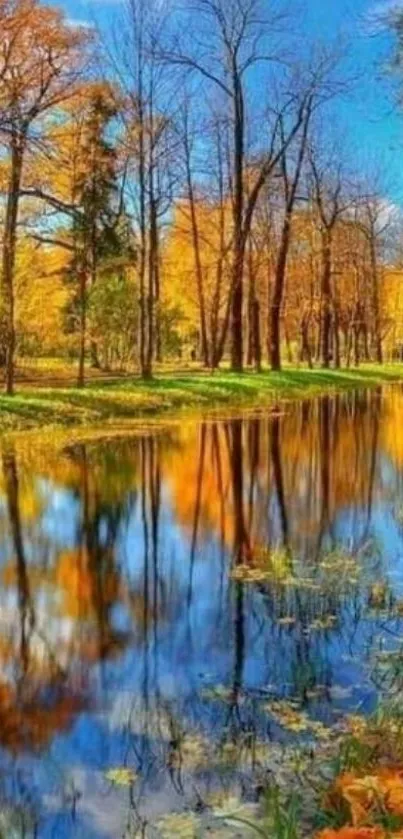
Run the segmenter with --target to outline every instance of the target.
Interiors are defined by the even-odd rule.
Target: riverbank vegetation
[[[49,426],[82,426],[119,425],[136,420],[150,421],[153,417],[175,417],[178,413],[193,414],[224,413],[228,411],[278,407],[279,401],[300,398],[308,398],[355,388],[362,389],[403,381],[403,366],[399,364],[381,365],[374,364],[348,370],[335,370],[288,368],[278,372],[270,372],[235,374],[228,371],[211,374],[205,373],[161,374],[145,381],[138,377],[112,378],[108,380],[96,379],[84,389],[73,387],[59,378],[57,386],[46,386],[46,378],[33,386],[22,382],[18,393],[11,398],[6,395],[0,396],[0,431],[6,431]]]
[[[163,361],[179,366],[195,360],[214,370],[226,362],[238,374],[245,366],[260,371],[265,363],[278,372],[283,362],[336,368],[402,358],[403,348],[400,255],[402,221],[400,209],[389,200],[380,164],[361,160],[348,140],[338,137],[333,116],[340,102],[360,94],[348,42],[342,50],[337,36],[320,44],[304,27],[305,21],[290,4],[272,11],[258,0],[205,0],[163,8],[152,0],[131,0],[100,30],[68,20],[56,7],[33,0],[2,0],[0,7],[0,220],[2,235],[0,355],[8,396],[14,392],[16,363],[49,355],[75,360],[77,385],[82,388],[89,370],[138,372],[146,380]],[[389,53],[400,49],[400,16],[393,13],[387,23]],[[192,36],[194,15],[198,22],[198,40]]]

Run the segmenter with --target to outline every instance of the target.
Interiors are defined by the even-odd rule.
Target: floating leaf
[[[295,703],[283,701],[276,701],[270,703],[265,706],[277,723],[287,730],[297,734],[302,733],[309,733],[321,739],[328,739],[331,735],[331,730],[318,721],[313,720],[305,713],[299,710]]]
[[[334,615],[326,615],[319,618],[317,618],[309,624],[309,630],[314,631],[325,630],[334,628],[334,626],[337,621],[337,617]]]
[[[111,768],[105,772],[105,776],[107,780],[116,785],[121,786],[131,786],[135,781],[137,777],[136,773],[131,769],[124,767],[114,767],[116,768]]]
[[[157,822],[157,826],[160,831],[162,836],[165,839],[172,839],[172,837],[177,837],[177,839],[196,839],[198,828],[198,821],[193,814],[177,813],[172,813],[163,817]]]

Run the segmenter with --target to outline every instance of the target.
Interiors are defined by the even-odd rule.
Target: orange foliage
[[[367,823],[379,812],[387,812],[396,816],[403,816],[403,767],[381,767],[374,773],[358,777],[349,771],[340,775],[328,797],[328,802],[333,809],[340,809],[343,803],[348,805],[353,825],[358,826]]]
[[[56,572],[56,583],[63,594],[63,609],[64,613],[75,619],[87,619],[93,616],[97,599],[97,578],[94,572],[94,561],[85,548],[75,550],[69,550],[61,553],[58,560]],[[117,575],[110,568],[103,581],[103,594],[104,602],[111,603],[118,597],[118,582]]]
[[[27,686],[24,704],[18,705],[13,689],[8,685],[0,684],[0,741],[2,745],[15,752],[28,748],[36,750],[45,747],[53,737],[55,733],[68,729],[77,713],[83,709],[83,702],[73,694],[67,695],[62,691],[52,706],[44,703],[41,688],[43,687],[40,682],[32,691]]]
[[[354,827],[348,826],[337,829],[326,829],[322,831],[317,835],[317,839],[385,839],[385,832],[379,827]]]

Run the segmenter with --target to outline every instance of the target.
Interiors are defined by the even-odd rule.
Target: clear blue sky
[[[360,73],[357,90],[349,102],[339,102],[336,107],[342,134],[346,134],[352,155],[379,160],[385,172],[385,191],[391,199],[403,205],[403,119],[394,105],[389,82],[382,78],[381,66],[383,58],[391,53],[391,45],[385,32],[379,34],[379,26],[374,25],[380,11],[397,4],[403,9],[403,0],[299,0],[303,21],[308,33],[318,39],[334,39],[337,32],[348,37],[354,44],[353,59]],[[71,19],[84,22],[96,21],[104,30],[115,23],[119,4],[125,0],[59,0],[59,4],[64,8]],[[174,0],[159,0],[165,4]]]

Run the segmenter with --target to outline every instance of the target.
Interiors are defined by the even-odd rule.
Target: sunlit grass
[[[309,397],[356,388],[364,388],[403,380],[403,365],[369,365],[351,370],[309,370],[289,367],[278,373],[271,372],[234,374],[228,371],[213,374],[189,372],[178,375],[167,373],[158,375],[150,381],[143,381],[137,377],[92,382],[81,390],[73,386],[53,387],[38,385],[34,387],[21,383],[14,397],[0,396],[0,430],[59,425],[95,425],[188,412],[212,412],[275,406],[279,400]]]

